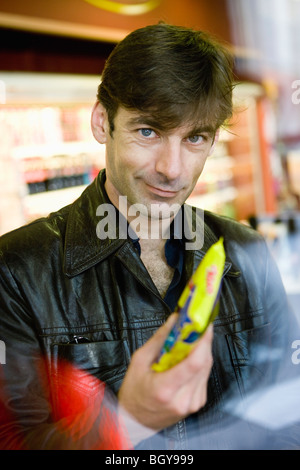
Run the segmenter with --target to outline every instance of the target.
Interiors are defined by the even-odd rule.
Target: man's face
[[[166,131],[160,128],[159,124],[153,122],[150,117],[138,112],[119,108],[114,121],[114,130],[111,137],[107,117],[103,127],[105,131],[106,155],[106,190],[111,201],[118,207],[118,196],[127,196],[128,205],[143,204],[149,216],[158,213],[163,214],[165,208],[167,213],[170,206],[175,204],[182,205],[191,193],[203,169],[206,160],[212,151],[215,138],[213,130],[197,126],[190,127],[183,125],[170,131]],[[156,211],[152,209],[156,206]]]

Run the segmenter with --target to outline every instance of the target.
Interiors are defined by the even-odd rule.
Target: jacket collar
[[[121,248],[125,243],[129,243],[127,232],[127,222],[123,220],[119,223],[119,213],[110,202],[104,186],[105,180],[105,170],[101,170],[98,176],[85,190],[82,194],[70,207],[66,230],[64,252],[64,271],[67,276],[72,277],[90,268]],[[210,246],[219,239],[204,221],[204,210],[196,209],[185,204],[182,218],[180,222],[183,236],[186,242],[186,262],[193,271]],[[228,272],[235,274],[231,261],[227,258],[226,260],[224,274]],[[110,226],[112,229],[107,237],[107,230]],[[194,237],[197,227],[197,241]],[[181,229],[176,226],[175,233]]]
[[[115,223],[116,217],[116,212],[109,200],[104,187],[105,177],[105,170],[102,170],[94,181],[89,185],[78,199],[71,205],[66,230],[64,253],[64,270],[65,274],[71,277],[77,275],[101,261],[125,243],[126,239],[123,234],[119,234],[119,224]],[[103,228],[99,228],[100,219],[99,212],[100,207],[110,209],[107,215],[107,226],[116,228],[115,238],[111,236],[105,237],[104,233],[100,233]]]
[[[209,213],[201,208],[197,208],[186,204],[184,206],[184,230],[185,236],[188,242],[186,242],[185,261],[186,269],[189,271],[188,276],[196,269],[210,247],[219,240],[222,234],[216,234],[207,222],[209,218]],[[240,271],[236,268],[226,252],[226,257],[223,276],[227,274],[233,277],[236,277],[240,275]],[[196,236],[192,237],[195,232]]]

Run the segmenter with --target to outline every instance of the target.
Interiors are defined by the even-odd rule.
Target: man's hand
[[[154,372],[151,367],[156,360],[167,336],[177,319],[177,315],[173,314],[168,320],[153,336],[150,340],[133,354],[131,362],[118,395],[120,405],[137,421],[148,428],[159,430],[177,422],[188,415],[197,411],[205,405],[207,397],[207,384],[213,361],[212,353],[213,328],[211,324],[189,355],[182,361],[167,371],[161,372]]]

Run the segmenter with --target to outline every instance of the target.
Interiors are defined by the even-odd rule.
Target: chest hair
[[[174,274],[174,268],[170,267],[167,262],[165,257],[164,250],[164,246],[156,249],[154,247],[141,245],[141,258],[151,277],[161,296],[164,297],[171,282]]]

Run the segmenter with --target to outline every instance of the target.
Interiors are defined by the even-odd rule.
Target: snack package
[[[196,340],[203,334],[207,327],[214,319],[218,313],[218,300],[221,288],[222,275],[224,270],[225,260],[225,255],[222,236],[218,241],[210,247],[183,291],[178,302],[176,309],[179,315],[178,320],[168,336],[162,349],[157,363],[152,364],[153,371],[163,371],[170,368],[179,362],[188,355],[194,345]]]

